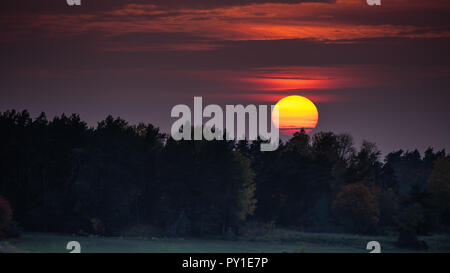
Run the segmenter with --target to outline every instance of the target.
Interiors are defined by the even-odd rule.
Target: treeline
[[[24,230],[115,235],[133,226],[152,226],[165,235],[214,235],[235,236],[246,222],[271,223],[277,226],[309,231],[372,233],[400,232],[405,239],[436,231],[447,231],[450,224],[450,159],[446,152],[428,149],[423,156],[417,151],[394,151],[383,160],[374,143],[365,142],[356,150],[351,135],[320,132],[310,136],[301,131],[273,152],[260,152],[260,141],[249,142],[215,141],[174,141],[150,124],[131,125],[119,118],[108,117],[92,129],[76,115],[63,115],[48,121],[44,113],[33,119],[28,112],[7,111],[0,114],[0,194],[12,208],[14,219]]]

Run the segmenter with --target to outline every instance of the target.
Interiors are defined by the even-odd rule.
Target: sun
[[[306,98],[301,96],[295,95],[291,95],[283,98],[276,104],[272,113],[272,120],[274,125],[284,134],[291,135],[300,129],[304,128],[306,132],[310,132],[311,130],[315,128],[318,122],[318,111],[316,107],[313,102]]]

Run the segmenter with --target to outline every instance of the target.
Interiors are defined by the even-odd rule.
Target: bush
[[[12,209],[9,203],[6,199],[1,196],[0,197],[0,227],[3,227],[4,224],[8,222],[12,221],[12,216],[13,214]]]
[[[428,190],[431,195],[431,204],[434,211],[439,216],[441,224],[448,226],[450,226],[450,221],[448,216],[450,215],[450,160],[447,158],[440,158],[434,161],[432,172],[429,178]]]
[[[423,209],[420,205],[416,204],[412,204],[403,209],[400,215],[399,222],[399,234],[397,244],[397,246],[402,248],[421,249],[427,249],[427,244],[423,241],[419,241],[417,235],[417,230],[420,225],[424,220],[424,216]]]
[[[90,219],[91,225],[92,233],[96,235],[104,235],[105,233],[105,228],[104,223],[101,221],[102,220],[96,217],[94,217]]]
[[[334,214],[338,219],[350,232],[371,233],[375,231],[376,225],[379,221],[379,207],[376,195],[371,192],[368,187],[367,187],[361,183],[357,183],[353,184],[350,184],[343,187],[331,206]]]
[[[1,196],[0,197],[0,239],[4,238],[8,238],[17,237],[20,235],[20,231],[18,225],[12,221],[13,213],[12,209],[9,203],[6,199]]]
[[[397,243],[396,243],[398,247],[402,248],[419,249],[424,249],[424,250],[428,249],[428,246],[425,241],[418,240],[417,235],[417,233],[412,229],[402,229],[399,233],[399,235]]]

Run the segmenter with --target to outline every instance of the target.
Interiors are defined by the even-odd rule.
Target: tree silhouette
[[[334,232],[340,230],[339,225],[343,225],[350,232],[366,232],[380,233],[395,228],[406,236],[448,230],[449,223],[448,168],[449,157],[444,150],[436,152],[429,147],[422,156],[418,151],[394,151],[381,160],[379,151],[373,143],[365,142],[357,150],[350,135],[321,132],[310,135],[301,130],[288,140],[281,143],[276,151],[260,152],[261,139],[254,141],[176,141],[151,124],[131,125],[121,118],[108,116],[93,127],[89,127],[77,114],[57,116],[50,120],[43,112],[33,119],[27,111],[10,110],[0,114],[0,194],[8,201],[14,213],[14,218],[25,230],[90,234],[118,235],[135,225],[139,231],[149,226],[165,235],[221,235],[229,239],[239,233],[239,228],[244,222],[249,221],[303,230]]]

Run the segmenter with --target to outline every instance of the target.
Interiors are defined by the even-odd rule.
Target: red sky
[[[92,124],[110,114],[118,115],[132,122],[151,122],[165,130],[171,127],[170,108],[177,103],[192,103],[193,95],[202,95],[207,103],[274,103],[283,96],[293,94],[306,96],[317,104],[320,114],[318,129],[352,133],[357,140],[366,139],[377,142],[383,150],[423,148],[430,145],[440,148],[449,148],[450,128],[447,124],[450,112],[448,105],[450,82],[450,5],[448,0],[382,0],[382,6],[368,6],[364,0],[313,1],[289,0],[116,0],[107,1],[82,0],[82,7],[68,7],[64,0],[35,1],[31,0],[17,0],[0,2],[1,48],[0,110],[25,108],[36,114],[43,110],[52,115],[76,112]]]

